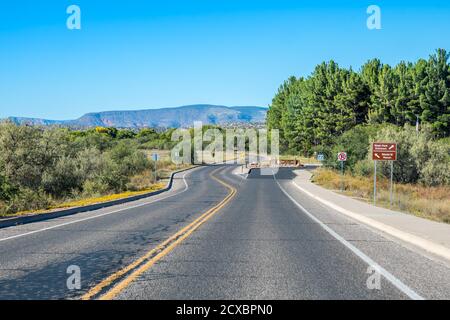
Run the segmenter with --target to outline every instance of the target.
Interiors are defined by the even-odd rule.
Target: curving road
[[[291,170],[283,169],[275,176],[261,176],[256,169],[245,179],[232,173],[234,166],[202,167],[177,175],[173,190],[166,193],[128,204],[21,226],[0,229],[0,299],[56,299],[79,298],[138,299],[412,299],[450,299],[450,268],[402,245],[323,206],[291,187]],[[81,290],[67,289],[67,268],[73,264],[81,269]],[[381,276],[374,279],[372,266],[376,266]],[[379,280],[374,282],[368,287],[368,279]],[[159,247],[167,239],[171,240]]]

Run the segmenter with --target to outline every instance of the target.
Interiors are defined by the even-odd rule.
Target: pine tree
[[[407,124],[415,124],[418,115],[422,122],[431,124],[436,136],[450,136],[450,74],[449,55],[444,49],[440,49],[427,60],[421,59],[414,63],[401,62],[393,68],[377,59],[369,60],[358,73],[350,69],[341,68],[333,61],[318,65],[309,77],[297,79],[292,76],[280,87],[272,102],[267,117],[268,128],[280,129],[282,148],[309,154],[315,146],[330,146],[336,138],[359,124],[370,123],[391,123],[401,127]]]

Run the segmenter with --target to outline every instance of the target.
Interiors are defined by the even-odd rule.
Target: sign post
[[[159,155],[157,153],[153,153],[155,154],[152,154],[152,160],[154,161],[155,171],[155,182],[157,182],[157,162],[159,159]]]
[[[374,205],[376,205],[376,198],[377,162],[380,161],[390,161],[391,166],[390,179],[390,204],[392,207],[393,199],[393,162],[397,160],[397,144],[390,142],[386,143],[382,142],[374,142],[372,145],[372,158],[374,161]]]
[[[241,168],[241,173],[245,172],[244,171],[244,164],[246,168],[247,164],[246,163],[246,156],[245,152],[240,152],[240,156],[239,154],[241,165],[242,163]]]
[[[395,162],[391,161],[390,162],[391,166],[390,171],[390,207],[392,207],[393,203],[393,163]]]
[[[375,206],[376,204],[376,198],[377,200],[376,191],[377,191],[376,187],[377,183],[377,160],[375,160],[374,163],[374,193],[373,191],[374,196],[372,197],[374,197],[373,202]]]
[[[347,153],[345,152],[342,152],[338,153],[338,161],[340,162],[341,168],[341,192],[343,191],[344,187],[343,177],[344,175],[344,162],[347,161]]]

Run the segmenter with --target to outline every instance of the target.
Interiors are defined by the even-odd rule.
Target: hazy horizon
[[[268,110],[268,107],[264,106],[251,105],[245,106],[228,106],[217,104],[197,103],[199,104],[193,104],[177,106],[161,107],[156,107],[129,109],[116,109],[112,110],[94,111],[94,110],[80,115],[74,118],[59,119],[53,118],[28,117],[17,115],[11,115],[1,118],[0,119],[17,118],[26,118],[35,119],[52,120],[59,121],[74,120],[78,119],[83,116],[87,114],[95,114],[113,112],[135,112],[153,110],[174,109],[187,107],[191,107],[196,106],[194,107],[205,106],[215,107],[236,108],[262,108]]]

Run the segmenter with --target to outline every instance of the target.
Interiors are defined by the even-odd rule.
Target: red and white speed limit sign
[[[345,152],[342,152],[338,153],[338,161],[347,161],[347,153]]]

